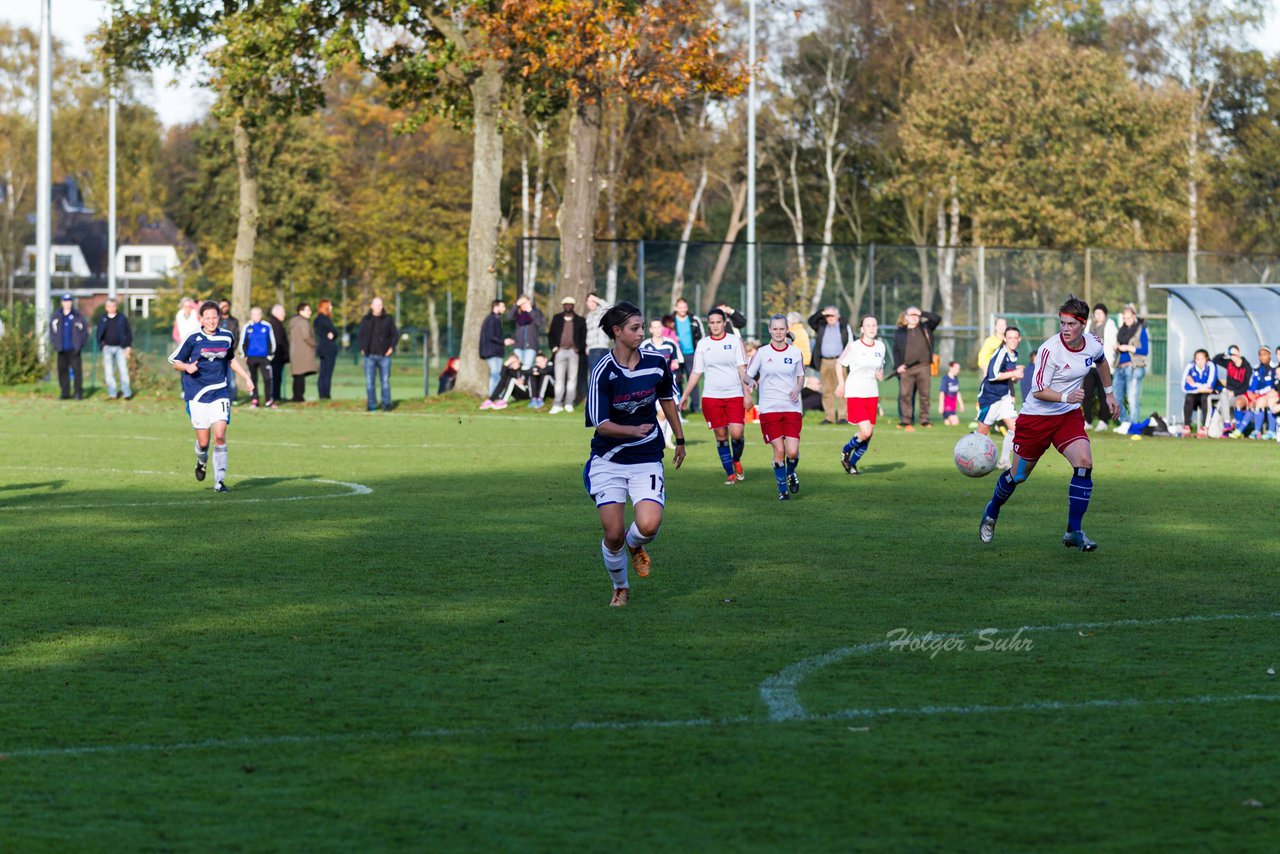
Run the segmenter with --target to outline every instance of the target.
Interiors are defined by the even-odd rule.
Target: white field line
[[[768,725],[789,722],[824,722],[898,716],[931,716],[1082,711],[1126,710],[1147,707],[1200,706],[1247,702],[1280,702],[1280,694],[1249,693],[1157,699],[1126,698],[1073,701],[1043,701],[1005,705],[930,705],[914,707],[880,707],[848,709],[824,714],[809,714],[797,703],[783,716],[770,704],[767,718],[746,716],[676,720],[590,721],[560,724],[419,729],[399,732],[360,732],[319,734],[251,736],[168,742],[109,744],[0,749],[0,759],[49,758],[136,753],[166,753],[182,751],[330,744],[342,745],[381,741],[486,737],[586,731],[625,731],[724,727],[748,724]],[[1280,612],[1251,615],[1190,616],[1148,620],[1128,620],[1021,627],[1022,632],[1038,632],[1135,627],[1223,621],[1280,619]],[[764,681],[760,694],[765,697],[765,686],[786,674],[800,673],[795,668],[806,667],[794,684],[821,667],[858,652],[887,647],[887,641],[844,648],[799,663]],[[945,637],[962,637],[980,631],[952,634]]]
[[[265,441],[236,438],[233,443],[237,447],[242,445],[251,446],[277,447],[330,450],[399,449],[426,449],[467,447],[466,443],[365,444],[360,443],[344,444],[336,444],[303,442]],[[59,434],[58,439],[77,439],[108,443],[118,441],[148,441],[172,443],[176,440],[173,436],[94,434]],[[47,436],[42,433],[24,433],[12,431],[0,431],[0,437],[18,437]]]
[[[762,682],[758,692],[768,711],[769,719],[775,721],[811,718],[796,694],[800,683],[817,671],[851,656],[889,648],[893,642],[887,639],[837,649],[790,665]],[[1280,619],[1280,611],[1261,614],[1228,614],[1207,616],[1201,615],[1143,620],[1133,619],[1087,623],[1066,623],[1049,626],[1024,626],[1013,629],[998,629],[987,627],[957,633],[933,634],[939,639],[974,637],[985,631],[996,631],[1009,634],[1126,628],[1208,622]]]
[[[339,745],[406,740],[519,736],[585,731],[627,731],[725,727],[748,724],[771,725],[784,722],[760,717],[739,716],[735,717],[677,720],[587,721],[563,724],[418,729],[400,732],[366,732],[221,738],[163,743],[134,743],[25,748],[0,750],[0,760],[142,753],[167,753],[183,751],[333,744]],[[1280,695],[1240,694],[1166,699],[1104,699],[1084,701],[1050,701],[1000,706],[996,705],[896,707],[853,709],[789,719],[801,722],[823,722],[896,716],[933,716],[1088,710],[1121,710],[1147,707],[1194,706],[1246,702],[1280,702]]]
[[[233,497],[216,497],[203,500],[195,499],[182,499],[182,506],[211,504],[286,502],[350,497],[371,494],[373,489],[363,484],[322,478],[299,478],[295,476],[229,475],[228,480],[249,481],[259,479],[284,479],[343,487],[344,491],[313,495],[239,498]],[[163,506],[174,506],[174,499],[165,501],[151,502],[118,502],[67,504],[0,505],[0,511],[46,510],[53,511],[76,509],[101,508],[106,509]],[[48,472],[89,472],[105,474],[125,474],[155,476],[179,476],[184,473],[163,471],[32,466],[0,466],[0,470]]]

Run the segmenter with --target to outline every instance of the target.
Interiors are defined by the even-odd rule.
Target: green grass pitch
[[[581,485],[588,438],[579,414],[483,413],[458,396],[366,415],[355,401],[233,414],[228,496],[193,480],[192,432],[177,400],[61,403],[27,393],[0,397],[0,850],[663,850],[1217,849],[1273,851],[1280,836],[1280,681],[1277,520],[1280,503],[1280,444],[1095,437],[1095,494],[1084,527],[1101,545],[1093,555],[1062,548],[1069,468],[1051,453],[1005,508],[994,545],[980,545],[976,527],[994,481],[960,477],[949,454],[963,427],[905,434],[883,423],[856,479],[837,463],[846,429],[805,424],[798,500],[779,504],[757,427],[749,425],[745,483],[726,488],[708,431],[693,417],[687,465],[667,472],[668,508],[648,579],[632,579],[632,605],[611,610],[595,512]],[[916,650],[886,646],[894,629],[962,637]],[[1017,648],[980,650],[983,627],[1010,642]]]

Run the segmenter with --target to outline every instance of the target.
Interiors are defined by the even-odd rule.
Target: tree
[[[1209,114],[1217,133],[1226,149],[1217,165],[1212,195],[1226,222],[1226,235],[1239,251],[1280,255],[1280,59],[1268,59],[1259,52],[1228,49],[1217,54],[1217,84]]]
[[[528,87],[564,98],[569,114],[567,164],[560,218],[562,273],[558,291],[582,301],[595,284],[593,257],[598,186],[595,162],[606,100],[620,99],[655,108],[666,108],[702,93],[723,96],[737,95],[745,80],[734,59],[717,50],[723,26],[708,17],[701,3],[691,0],[503,0],[501,11],[486,18],[498,57],[517,65]]]
[[[290,118],[311,113],[323,103],[322,81],[328,68],[351,57],[356,51],[364,7],[341,0],[315,0],[300,4],[282,0],[111,0],[113,18],[102,30],[102,51],[114,68],[144,70],[164,65],[183,68],[196,55],[208,62],[209,73],[202,84],[216,93],[215,112],[232,122],[238,191],[237,233],[232,268],[232,307],[237,316],[247,317],[259,220],[260,174],[255,146],[265,129]]]

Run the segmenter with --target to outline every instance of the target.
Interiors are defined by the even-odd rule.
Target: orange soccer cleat
[[[628,545],[628,550],[631,556],[631,563],[633,568],[639,577],[647,577],[650,573],[651,560],[643,546],[632,548]]]

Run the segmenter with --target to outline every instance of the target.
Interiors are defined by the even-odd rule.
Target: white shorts
[[[661,462],[630,464],[620,464],[592,456],[584,467],[583,480],[587,491],[598,506],[614,503],[625,503],[629,495],[633,506],[644,500],[654,501],[665,506],[664,470]]]
[[[208,429],[216,422],[230,422],[230,401],[227,397],[207,402],[187,402],[187,409],[193,427],[198,430]]]
[[[984,424],[991,426],[1009,419],[1016,419],[1017,415],[1014,399],[1011,395],[1007,395],[996,402],[988,406],[986,413],[982,420]]]

